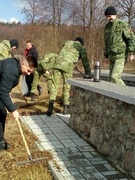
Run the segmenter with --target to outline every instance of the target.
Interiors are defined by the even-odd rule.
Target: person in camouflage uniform
[[[31,95],[31,100],[34,100],[35,98],[35,91],[36,93],[38,83],[41,75],[42,75],[46,78],[48,90],[48,94],[50,92],[52,81],[52,74],[53,66],[57,56],[58,56],[58,55],[54,53],[50,53],[45,55],[38,61],[38,66],[34,73],[34,75],[32,85],[31,92],[30,97]]]
[[[69,40],[70,41],[66,41],[63,47],[59,53],[53,66],[53,70],[52,83],[50,91],[49,107],[46,113],[49,117],[52,114],[54,101],[56,100],[56,98],[61,77],[63,78],[63,90],[62,94],[63,100],[63,114],[66,114],[69,106],[69,98],[70,84],[67,83],[67,78],[71,78],[73,73],[74,68],[74,64],[80,59],[82,60],[82,63],[85,71],[85,75],[84,78],[91,78],[91,71],[89,61],[87,57],[86,49],[85,49],[84,45],[84,41],[82,38],[78,37],[73,41]]]
[[[134,34],[129,26],[127,22],[124,21],[117,18],[117,14],[116,10],[112,5],[105,10],[105,15],[109,21],[105,26],[104,31],[105,49],[104,53],[105,59],[106,62],[110,61],[110,69],[109,78],[111,82],[118,84],[125,85],[124,81],[121,79],[121,75],[124,69],[124,66],[127,60],[129,54],[129,60],[131,61],[135,59],[134,53],[135,51],[135,39]]]
[[[17,49],[19,46],[19,42],[15,39],[11,39],[13,40],[8,41],[10,40],[3,40],[0,44],[0,60],[3,60],[7,58],[11,58],[12,56],[12,51]]]

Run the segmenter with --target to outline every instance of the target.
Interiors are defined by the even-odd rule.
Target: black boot
[[[39,85],[37,85],[38,94],[41,95],[43,91],[42,87]]]
[[[51,116],[53,109],[54,100],[50,100],[52,101],[49,101],[49,105],[48,109],[46,113],[48,116]]]
[[[35,97],[35,93],[30,93],[31,102],[32,101],[34,101],[36,96]]]
[[[10,144],[8,144],[5,140],[1,140],[3,141],[0,141],[0,151],[9,149],[10,148]]]
[[[63,113],[64,115],[68,114],[69,106],[70,105],[64,105],[63,108]]]
[[[26,97],[30,97],[30,91],[26,94],[23,95]]]

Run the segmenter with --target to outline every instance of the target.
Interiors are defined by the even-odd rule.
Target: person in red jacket
[[[31,40],[28,40],[26,44],[25,54],[24,52],[25,57],[31,56],[36,58],[37,62],[38,60],[38,53],[34,45],[33,45]],[[29,75],[30,76],[27,75],[25,76],[26,82],[28,89],[28,93],[24,95],[26,96],[30,96],[31,87],[33,80],[33,74]],[[37,88],[40,96],[42,93],[42,87],[39,85],[37,85]]]

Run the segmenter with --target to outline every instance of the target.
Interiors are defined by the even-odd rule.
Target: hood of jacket
[[[11,47],[10,42],[9,40],[4,40],[3,39],[2,44],[7,47],[10,51],[12,51]]]

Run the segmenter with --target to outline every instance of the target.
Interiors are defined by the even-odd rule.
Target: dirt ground
[[[27,142],[29,146],[30,151],[32,155],[33,159],[38,158],[45,157],[46,160],[41,161],[29,164],[25,164],[20,166],[17,165],[18,162],[28,161],[28,155],[23,142],[17,123],[13,118],[10,113],[8,113],[7,122],[6,120],[5,138],[8,143],[10,143],[11,147],[9,150],[5,151],[0,151],[0,157],[1,161],[0,166],[0,180],[20,180],[18,179],[25,180],[52,180],[53,178],[49,170],[48,169],[48,160],[52,160],[52,156],[50,152],[46,151],[40,152],[35,143],[37,139],[34,135],[25,125],[21,123],[21,126]],[[40,84],[43,88],[43,93],[41,96],[37,96],[36,100],[33,103],[28,96],[27,98],[26,96],[25,101],[20,91],[21,87],[21,84],[12,90],[12,98],[14,102],[18,108],[20,115],[40,114],[44,114],[47,109],[48,103],[48,95],[45,81],[43,80]],[[60,101],[58,96],[57,102],[59,103],[55,103],[55,106],[54,111],[60,112],[61,110],[61,106],[59,105]]]

